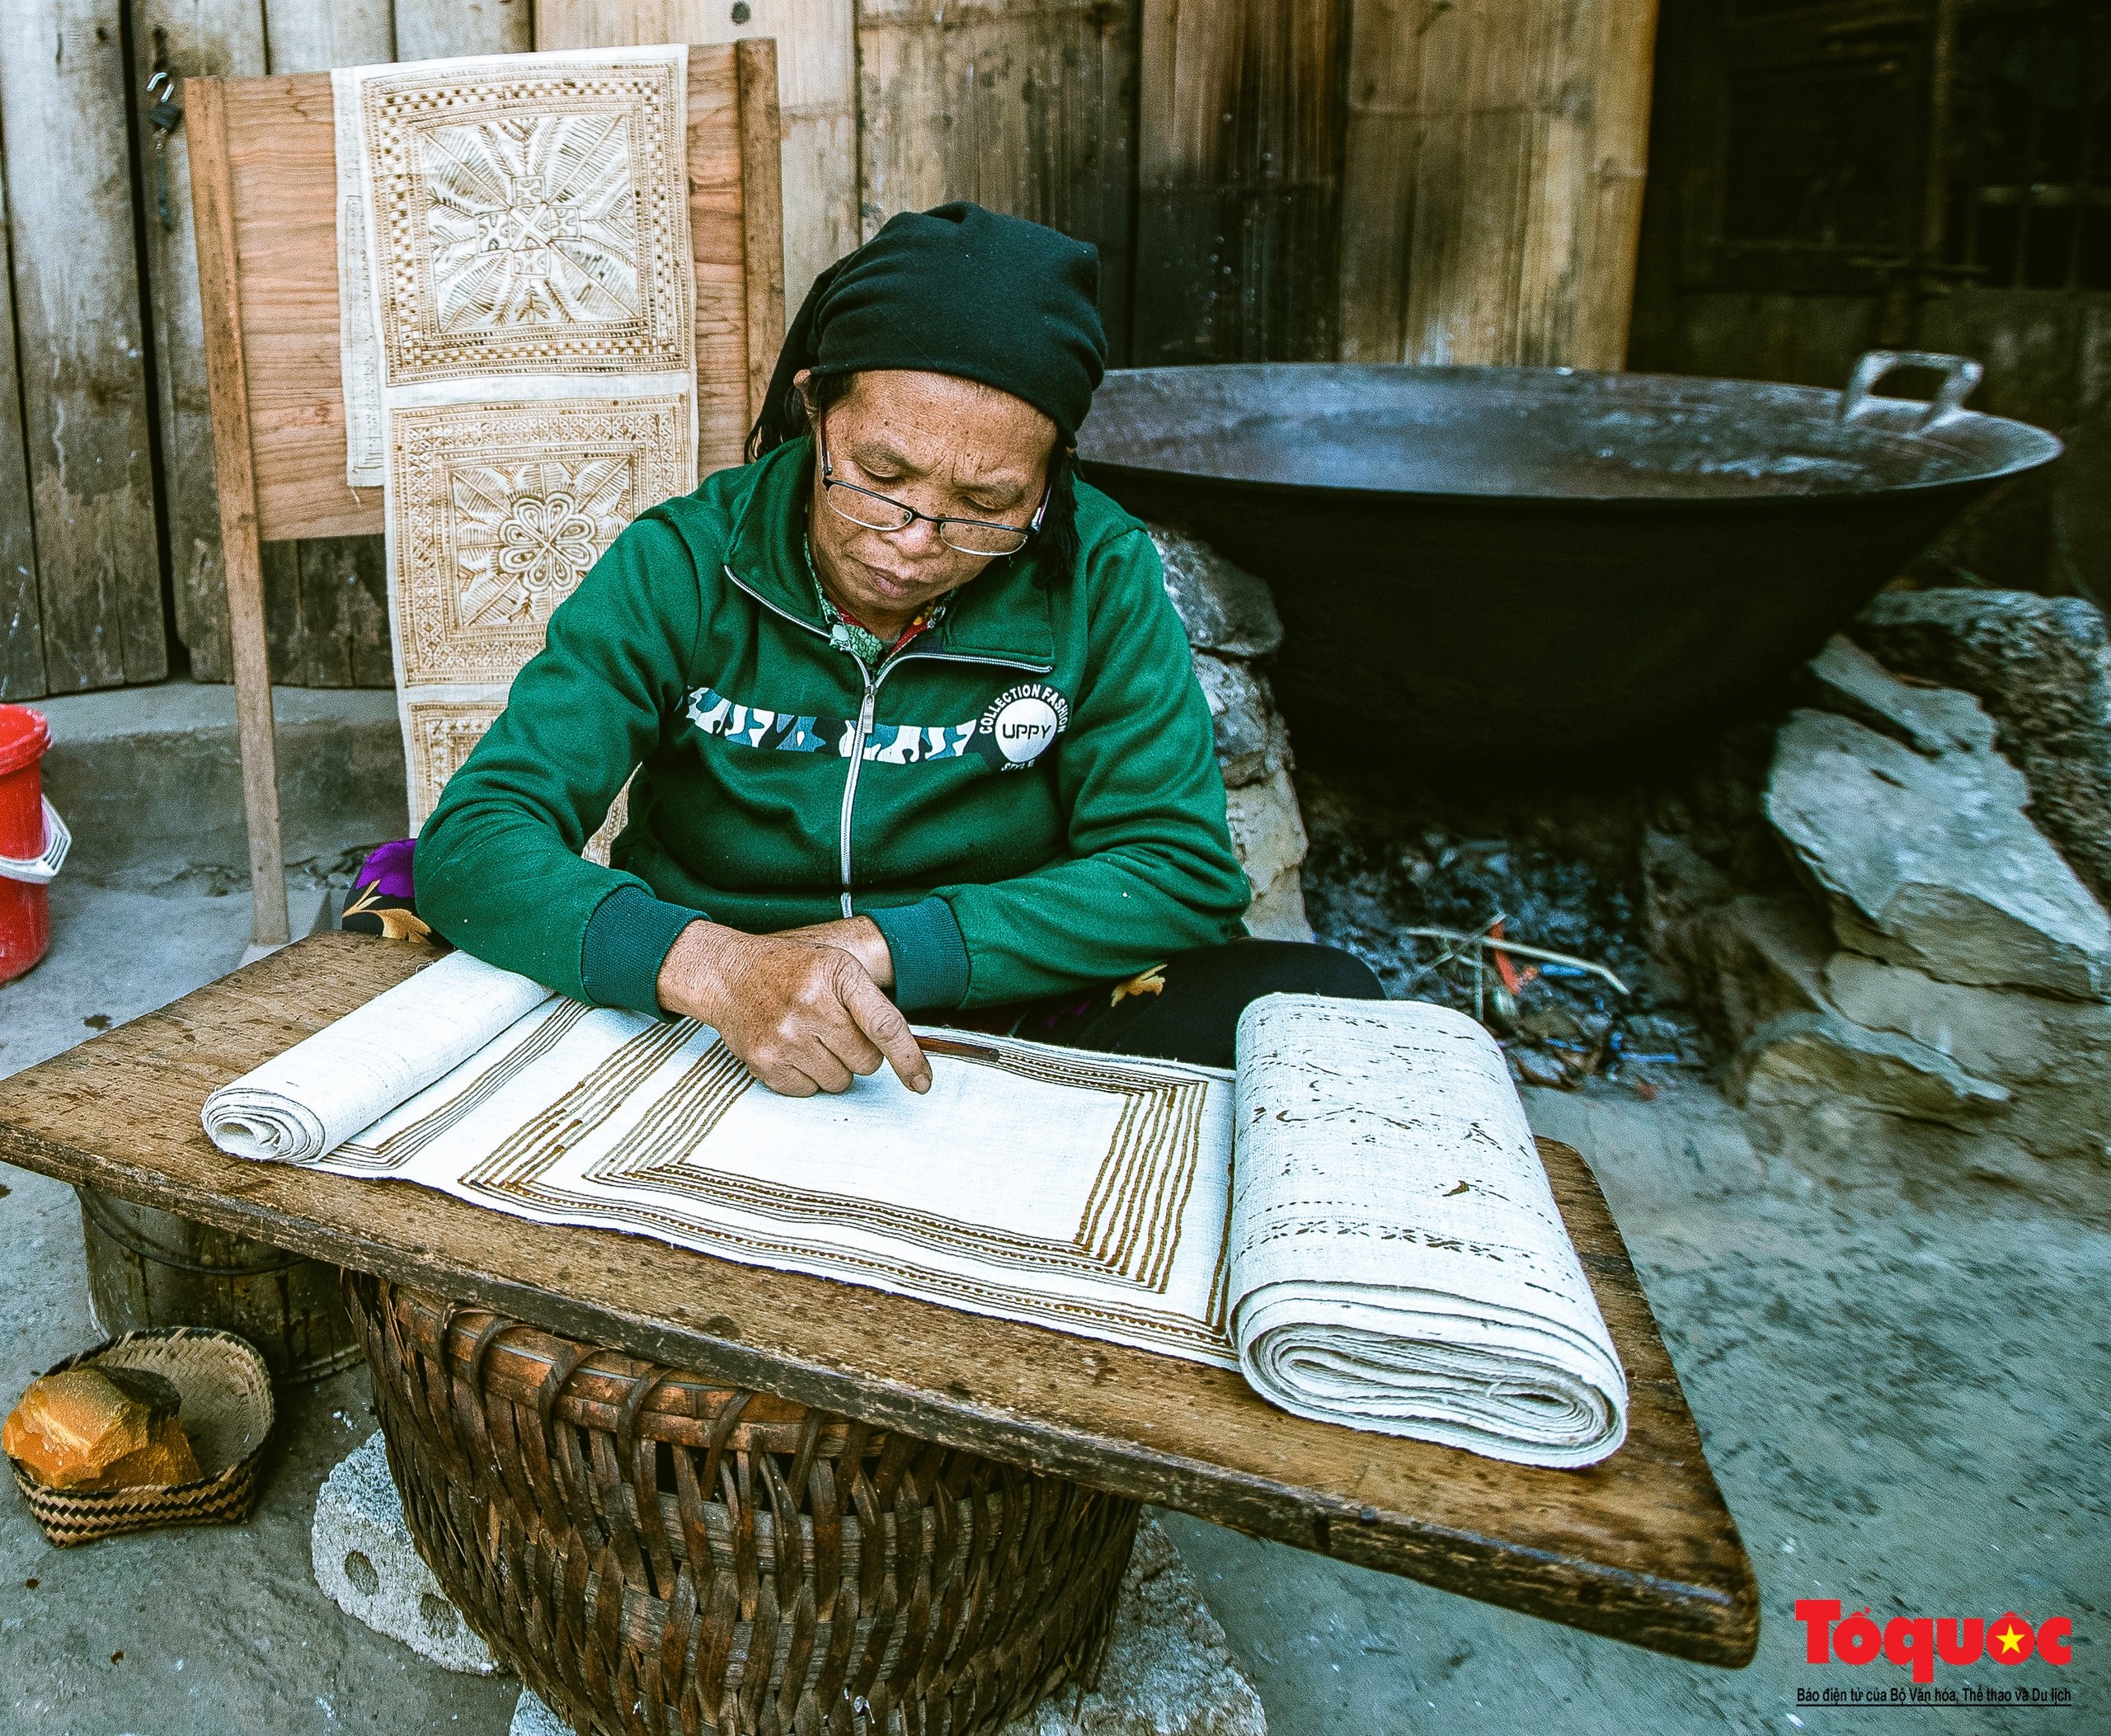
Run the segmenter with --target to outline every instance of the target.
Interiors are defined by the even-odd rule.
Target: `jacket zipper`
[[[852,892],[852,826],[854,798],[863,760],[863,751],[872,723],[878,682],[861,659],[854,657],[863,680],[863,696],[853,739],[840,811],[839,840],[841,887],[840,905],[842,916],[847,920],[853,915]]]
[[[845,920],[854,915],[852,890],[852,835],[853,807],[864,749],[871,732],[878,689],[895,667],[914,661],[943,661],[1007,668],[1029,674],[1046,675],[1054,666],[999,657],[911,651],[883,662],[876,675],[851,652],[863,683],[863,695],[852,741],[839,817],[840,909]],[[778,606],[747,586],[727,564],[722,569],[734,586],[772,612],[833,645],[826,633]]]

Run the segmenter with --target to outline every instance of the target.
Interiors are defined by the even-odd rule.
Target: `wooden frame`
[[[254,943],[282,944],[289,937],[264,612],[261,544],[270,540],[376,534],[383,529],[382,490],[350,487],[340,367],[334,127],[328,74],[258,78],[194,78],[185,82],[205,350],[255,902]],[[778,109],[774,42],[755,39],[690,50],[687,109],[689,205],[694,252],[700,471],[738,463],[782,341],[784,318]]]
[[[1753,1573],[1624,1244],[1587,1168],[1569,1148],[1542,1141],[1542,1155],[1630,1381],[1629,1438],[1617,1453],[1585,1470],[1543,1470],[1291,1416],[1263,1402],[1238,1373],[814,1277],[735,1264],[638,1235],[538,1226],[426,1189],[229,1157],[206,1141],[198,1117],[207,1094],[431,962],[427,948],[336,933],[313,937],[0,1084],[0,1160],[523,1320],[554,1332],[985,1455],[1686,1658],[1737,1668],[1753,1656],[1760,1619]]]

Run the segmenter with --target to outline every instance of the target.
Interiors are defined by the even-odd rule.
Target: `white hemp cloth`
[[[496,1037],[556,996],[528,978],[456,952],[210,1096],[204,1111],[205,1130],[220,1148],[240,1156],[313,1165],[440,1076],[470,1061]]]
[[[973,1035],[974,1058],[932,1055],[933,1089],[919,1097],[884,1071],[839,1095],[784,1099],[761,1086],[708,1026],[581,1005],[457,953],[209,1097],[205,1130],[223,1150],[350,1175],[409,1180],[524,1219],[641,1233],[738,1262],[802,1272],[1232,1367],[1220,1263],[1229,1179],[1229,1075]]]
[[[839,1095],[790,1099],[768,1092],[707,1026],[580,1005],[458,953],[431,967],[209,1098],[204,1125],[223,1150],[355,1176],[411,1181],[526,1220],[640,1233],[729,1259],[832,1278],[1244,1371],[1260,1395],[1291,1413],[1547,1465],[1584,1465],[1615,1449],[1624,1433],[1625,1383],[1493,1042],[1460,1016],[1422,1004],[1267,996],[1241,1020],[1239,1073],[955,1033],[972,1054],[932,1054],[933,1090],[918,1097],[882,1072]]]
[[[1271,995],[1247,1009],[1238,1029],[1238,1150],[1225,1263],[1233,1274],[1234,1333],[1244,1372],[1264,1397],[1297,1414],[1440,1442],[1518,1462],[1572,1468],[1605,1457],[1624,1440],[1628,1392],[1623,1371],[1558,1207],[1499,1048],[1473,1019],[1435,1005]]]

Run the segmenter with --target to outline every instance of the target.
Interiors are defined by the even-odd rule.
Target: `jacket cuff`
[[[586,926],[581,948],[581,976],[586,997],[597,1005],[628,1009],[656,1017],[664,1016],[656,995],[656,980],[662,964],[679,935],[693,922],[708,920],[697,911],[659,900],[638,885],[627,884],[618,887],[598,905]]]
[[[906,1010],[936,1010],[957,1009],[965,998],[970,981],[969,957],[959,923],[945,900],[933,896],[909,906],[862,911],[880,929],[891,955],[895,981],[893,994],[896,1004]]]

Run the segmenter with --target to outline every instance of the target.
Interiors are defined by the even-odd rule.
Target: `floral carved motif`
[[[434,126],[418,136],[423,172],[431,196],[425,208],[437,323],[449,335],[521,326],[603,325],[635,319],[642,309],[636,193],[630,175],[630,127],[623,115],[603,114],[536,118],[511,115],[460,125]]]
[[[491,623],[543,622],[579,581],[635,510],[630,454],[605,454],[576,462],[550,457],[510,465],[478,461],[450,466],[449,488],[454,516],[457,622],[467,628]]]
[[[399,410],[393,414],[398,650],[402,683],[505,683],[541,646],[549,616],[638,512],[686,488],[687,405],[677,398],[483,404]]]

